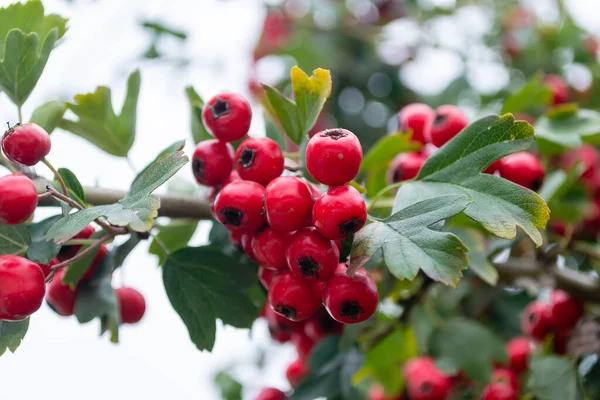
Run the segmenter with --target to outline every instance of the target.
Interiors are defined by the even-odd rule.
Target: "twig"
[[[62,177],[50,162],[45,158],[42,161],[53,173],[55,177],[59,183],[65,196],[68,196],[68,190],[66,185]]]
[[[84,257],[90,253],[101,247],[104,243],[109,241],[113,239],[115,235],[113,234],[108,234],[103,237],[99,239],[93,244],[89,246],[89,247],[78,253],[73,257],[67,260],[55,265],[51,267],[50,273],[46,279],[46,282],[50,282],[55,276],[57,271],[70,265]]]

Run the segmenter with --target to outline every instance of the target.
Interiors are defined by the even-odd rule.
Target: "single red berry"
[[[252,250],[257,261],[263,268],[278,269],[286,268],[285,248],[290,237],[289,233],[279,232],[269,227],[268,227],[254,234],[252,242]]]
[[[278,314],[271,308],[269,304],[265,304],[264,311],[264,316],[266,320],[271,337],[278,342],[283,343],[290,341],[292,333],[302,329],[303,323],[292,321]]]
[[[508,385],[518,392],[519,387],[517,375],[511,369],[499,367],[494,369],[491,378],[491,383],[500,383]]]
[[[372,316],[377,309],[378,301],[378,292],[376,283],[366,274],[358,271],[353,277],[339,273],[334,274],[325,284],[322,295],[324,305],[333,319],[345,324],[351,324],[364,321]]]
[[[41,269],[38,265],[27,259],[13,255],[0,255],[0,320],[17,321],[24,319],[39,309],[43,301],[46,289],[44,279],[44,275]]]
[[[211,204],[214,208],[214,201],[219,192],[226,186],[232,182],[235,181],[241,180],[237,171],[233,170],[230,173],[228,178],[224,181],[210,188],[207,195],[207,199]],[[213,211],[215,210],[210,210]]]
[[[202,111],[202,116],[203,122],[208,131],[217,139],[224,142],[233,142],[242,139],[248,132],[250,127],[252,116],[252,111],[250,105],[244,97],[235,93],[222,93],[208,100]]]
[[[324,237],[314,228],[303,228],[294,233],[290,239],[285,250],[285,256],[289,267],[291,271],[297,278],[312,281],[324,281],[332,275],[338,266],[339,260],[339,251],[334,241],[328,239]]]
[[[127,287],[119,287],[115,291],[119,305],[121,318],[121,322],[125,324],[134,324],[139,322],[145,314],[146,308],[146,303],[142,294],[133,288]]]
[[[436,108],[436,115],[430,130],[431,143],[437,147],[441,147],[453,138],[467,126],[469,122],[467,117],[460,108],[452,105],[444,105]]]
[[[598,175],[597,170],[600,163],[600,156],[596,148],[590,145],[583,145],[577,149],[567,152],[562,156],[561,165],[563,169],[568,170],[572,168],[575,164],[579,162],[583,170],[582,177],[585,180],[589,180],[593,181]]]
[[[343,239],[355,233],[363,227],[367,219],[367,211],[365,202],[358,191],[350,186],[330,187],[315,203],[313,209],[313,224],[322,235],[332,240]]]
[[[60,261],[65,261],[75,256],[79,252],[83,245],[70,245],[68,246],[62,246],[56,258]],[[94,227],[91,225],[87,225],[84,229],[74,236],[72,239],[77,240],[77,239],[81,240],[90,239],[94,235],[95,231]]]
[[[412,400],[445,400],[449,398],[451,388],[452,380],[441,371],[437,367],[431,358],[427,357],[418,357],[408,361],[404,366],[403,371],[406,379],[408,396]]]
[[[483,172],[489,174],[493,174],[498,171],[499,171],[502,165],[502,159],[498,159],[488,166]]]
[[[32,167],[45,158],[51,149],[51,142],[50,137],[44,129],[33,123],[18,124],[7,130],[2,138],[2,149],[7,158],[14,163]]]
[[[305,379],[310,373],[304,362],[300,359],[297,359],[288,366],[286,370],[286,377],[292,387],[295,387]]]
[[[261,138],[250,138],[241,143],[235,154],[235,167],[239,175],[243,179],[253,181],[265,186],[283,173],[284,167],[284,159],[281,150],[276,142],[269,138],[263,137]]]
[[[540,161],[532,154],[525,152],[517,152],[519,153],[512,154],[503,158],[500,168],[500,175],[504,178],[512,182],[530,189],[536,191],[541,187],[545,174],[544,168]]]
[[[343,324],[336,321],[330,316],[324,308],[321,308],[318,312],[305,321],[304,326],[304,333],[315,342],[318,342],[325,337],[332,335],[339,335],[343,333]]]
[[[309,337],[301,330],[297,330],[292,333],[291,341],[294,345],[296,349],[299,358],[307,364],[312,354],[312,352],[316,344],[316,342]]]
[[[0,225],[4,224],[13,225],[22,223],[29,219],[37,207],[38,199],[36,188],[32,181],[24,175],[12,174],[0,178]]]
[[[215,186],[223,182],[229,178],[233,167],[233,162],[234,150],[231,144],[214,139],[212,140],[206,140],[201,142],[196,146],[192,161],[192,170],[196,180],[199,184],[209,186]]]
[[[431,126],[435,117],[435,113],[432,108],[425,104],[417,103],[413,103],[402,108],[398,115],[398,120],[399,130],[403,132],[412,132],[412,140],[424,144],[428,143],[430,140],[430,132]]]
[[[552,94],[552,104],[556,105],[568,102],[569,100],[569,88],[567,84],[563,78],[557,75],[546,75],[543,79],[543,84],[551,90]]]
[[[269,303],[275,312],[291,320],[296,321],[305,320],[316,312],[321,307],[321,297],[313,283],[298,279],[289,272],[285,271],[280,274],[272,283],[269,292]]]
[[[386,396],[384,390],[382,386],[377,384],[373,384],[370,388],[367,395],[367,399],[370,400],[402,400],[402,396],[401,395],[395,396]]]
[[[508,355],[510,369],[518,374],[527,370],[528,368],[529,358],[534,349],[534,344],[531,339],[524,337],[517,337],[510,340],[506,345],[506,351]]]
[[[224,187],[215,200],[215,213],[218,220],[232,232],[247,233],[253,233],[266,223],[266,219],[264,215],[263,203],[265,188],[255,182],[239,180],[241,181],[235,181]]]
[[[252,261],[257,262],[257,260],[253,251],[252,244],[254,234],[250,233],[251,234],[246,234],[242,235],[241,243],[242,245],[242,249],[244,252]]]
[[[518,400],[518,392],[513,388],[509,385],[502,383],[491,383],[485,387],[479,400]]]
[[[318,133],[309,140],[306,150],[306,167],[308,171],[315,180],[325,185],[334,186],[346,184],[355,178],[358,173],[362,159],[362,148],[359,140],[354,133],[344,129],[330,129]]]
[[[261,266],[260,265],[258,272],[258,276],[259,280],[265,289],[269,289],[272,282],[277,275],[278,275],[279,271]]]
[[[415,178],[418,174],[420,170],[425,163],[427,159],[425,156],[417,152],[412,152],[408,153],[402,153],[395,157],[393,161],[391,162],[387,172],[387,178],[389,183],[395,183]]]
[[[256,400],[286,400],[287,397],[286,397],[285,393],[275,388],[263,388],[259,393],[255,399]]]
[[[265,209],[268,222],[273,229],[283,232],[290,232],[311,225],[311,217],[313,206],[315,201],[310,188],[305,181],[296,177],[286,176],[282,176],[272,181],[267,187],[265,193]]]
[[[74,314],[75,302],[77,294],[77,289],[73,290],[70,286],[62,283],[62,282],[66,269],[62,269],[58,270],[52,281],[48,284],[46,300],[59,315],[64,316],[70,316]]]
[[[560,290],[553,290],[550,297],[550,303],[546,310],[547,310],[546,317],[550,326],[558,330],[568,330],[573,328],[577,323],[583,314],[583,308],[580,302],[571,297],[567,292]]]
[[[52,261],[48,264],[38,264],[44,275],[44,278],[46,278],[50,275],[51,271],[51,268],[55,265],[59,263],[58,259],[55,258],[51,260]]]
[[[538,301],[534,301],[527,306],[524,310],[521,319],[521,328],[524,333],[538,340],[543,340],[550,331],[550,326],[547,317],[547,312],[546,310],[549,305],[542,303]]]

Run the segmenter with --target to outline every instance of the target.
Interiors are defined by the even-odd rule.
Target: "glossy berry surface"
[[[293,333],[301,329],[302,327],[302,322],[292,321],[278,314],[271,308],[269,304],[265,304],[264,312],[264,316],[267,321],[268,327],[272,338],[280,343],[284,343],[290,340]]]
[[[280,274],[272,283],[269,292],[269,303],[275,312],[293,321],[299,321],[307,319],[317,311],[321,305],[321,296],[313,283],[298,279],[289,272],[285,271]]]
[[[38,264],[44,275],[44,278],[46,278],[50,275],[51,271],[51,268],[55,265],[59,263],[58,259],[54,258],[49,264]]]
[[[269,138],[250,138],[241,143],[235,154],[234,161],[236,170],[242,179],[256,182],[264,186],[268,185],[271,181],[278,177],[283,173],[284,165],[284,159],[281,150],[276,142]]]
[[[115,291],[119,305],[121,318],[121,322],[125,324],[133,324],[139,322],[144,316],[146,309],[146,303],[142,294],[133,288],[125,287],[119,287]]]
[[[534,345],[530,338],[523,337],[517,337],[510,340],[506,345],[506,350],[508,357],[510,369],[518,374],[528,369],[529,358],[534,349]]]
[[[378,295],[377,286],[373,280],[366,274],[362,272],[357,272],[352,278],[344,273],[336,272],[332,277],[327,280],[322,293],[324,305],[331,317],[339,322],[346,324],[351,324],[364,321],[372,316],[377,309],[378,301]]]
[[[461,109],[452,105],[444,105],[436,108],[436,115],[431,126],[430,135],[432,144],[438,147],[441,147],[453,138],[468,125],[468,119]]]
[[[52,281],[48,283],[46,300],[59,315],[64,316],[70,316],[74,314],[74,310],[77,291],[70,288],[70,286],[62,283],[62,282],[66,269],[59,269],[55,275]]]
[[[263,268],[277,269],[281,269],[286,267],[285,249],[290,236],[288,233],[275,231],[274,229],[268,227],[257,232],[254,236],[252,242],[252,250],[257,261]]]
[[[254,236],[253,232],[249,234],[246,234],[242,235],[241,240],[241,245],[242,249],[244,252],[252,261],[257,262],[252,246],[252,243]]]
[[[250,105],[244,97],[235,93],[222,93],[208,100],[202,111],[202,117],[204,125],[211,134],[217,139],[224,142],[231,142],[239,140],[245,136],[248,132],[250,127],[252,116],[252,111]]]
[[[309,375],[309,371],[305,364],[301,359],[297,359],[288,366],[286,370],[286,377],[292,387],[296,386],[300,383]]]
[[[544,168],[538,158],[531,154],[526,152],[520,152],[518,153],[512,154],[503,158],[500,168],[500,175],[504,178],[512,182],[532,190],[537,191],[542,185],[545,175]]]
[[[192,160],[192,171],[197,182],[202,185],[211,186],[215,186],[227,180],[232,172],[233,164],[234,149],[229,143],[225,143],[215,139],[202,141],[196,146]]]
[[[265,192],[264,187],[257,183],[249,181],[235,181],[223,188],[215,200],[214,208],[217,219],[231,231],[242,233],[252,233],[262,227],[266,222],[263,210],[263,201]]]
[[[278,274],[279,271],[261,266],[260,266],[257,273],[259,280],[263,286],[264,288],[268,290],[271,285],[271,284],[274,279]]]
[[[546,317],[550,326],[555,329],[562,330],[573,328],[577,323],[583,314],[583,306],[566,292],[561,290],[553,290],[550,296],[550,303],[547,308]]]
[[[311,224],[311,219],[314,202],[314,197],[310,187],[305,181],[296,177],[286,176],[275,178],[266,188],[265,195],[265,206],[266,216],[270,226],[277,231],[286,232],[294,231],[307,226]]]
[[[568,102],[569,100],[569,88],[567,84],[563,78],[557,75],[546,75],[543,79],[544,85],[550,89],[552,93],[552,104],[556,105]]]
[[[324,281],[332,275],[338,266],[339,260],[339,251],[335,242],[322,236],[315,228],[304,228],[294,233],[290,239],[285,250],[285,256],[289,267],[293,275],[300,279],[312,281]]]
[[[38,197],[35,185],[29,178],[24,175],[16,174],[12,174],[0,178],[0,225],[4,224],[13,225],[22,223],[28,220],[34,212],[38,202]]]
[[[365,202],[358,191],[350,186],[339,186],[328,189],[315,203],[313,209],[313,224],[322,235],[332,240],[343,239],[360,230],[365,224],[367,217],[367,211]]]
[[[57,256],[58,260],[63,261],[70,259],[74,256],[81,250],[82,246],[80,245],[72,245],[68,246],[62,246]],[[94,227],[92,225],[88,225],[71,239],[76,240],[81,240],[90,239],[94,235],[95,231]]]
[[[259,393],[255,399],[256,400],[285,400],[286,398],[285,393],[277,389],[273,388],[263,388]]]
[[[406,378],[408,395],[410,400],[445,400],[449,398],[451,387],[451,379],[439,370],[431,358],[427,357],[418,357],[405,363],[403,371]]]
[[[509,385],[501,383],[491,383],[485,387],[482,393],[480,400],[518,400],[518,392],[513,388]]]
[[[402,108],[398,115],[398,120],[399,130],[403,132],[412,132],[412,140],[424,144],[430,142],[430,137],[429,137],[431,126],[435,117],[435,113],[433,109],[426,104],[418,103],[413,103]]]
[[[521,317],[521,330],[526,334],[536,339],[541,340],[550,332],[551,327],[549,326],[549,322],[547,318],[547,307],[549,306],[538,301],[534,301],[525,308]]]
[[[17,321],[24,319],[39,309],[43,301],[46,289],[44,279],[44,275],[40,267],[31,261],[15,255],[0,255],[0,320]]]
[[[407,153],[400,153],[391,163],[387,173],[388,181],[390,183],[395,183],[415,178],[418,174],[420,170],[425,163],[427,159],[422,153],[413,152]]]
[[[306,149],[306,167],[308,171],[315,180],[322,184],[332,186],[343,185],[354,179],[358,173],[362,159],[362,148],[359,140],[354,133],[344,129],[329,129],[318,133],[310,139]]]
[[[22,124],[18,124],[8,130],[2,138],[2,150],[7,158],[14,163],[32,167],[45,158],[51,149],[51,142],[50,137],[44,129],[33,123]]]

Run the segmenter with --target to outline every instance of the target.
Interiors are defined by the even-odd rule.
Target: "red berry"
[[[285,393],[277,389],[273,388],[263,388],[259,393],[255,399],[256,400],[286,400],[286,398]]]
[[[300,383],[309,375],[309,371],[304,363],[301,359],[297,359],[288,366],[286,370],[286,376],[289,382],[292,387],[296,387]]]
[[[543,79],[543,83],[551,90],[552,94],[552,104],[555,105],[565,103],[569,101],[569,88],[563,78],[557,75],[546,75]]]
[[[339,260],[339,251],[335,242],[324,237],[313,228],[303,228],[294,233],[289,241],[285,250],[285,256],[289,267],[292,273],[298,278],[313,281],[324,281],[332,275],[338,266]]]
[[[202,116],[203,122],[208,131],[217,139],[224,142],[231,142],[239,140],[247,134],[250,127],[252,112],[250,105],[243,96],[235,93],[222,93],[210,99],[205,105],[202,112]]]
[[[60,261],[65,261],[75,256],[81,249],[82,245],[72,245],[68,246],[62,246],[56,258]],[[78,239],[82,240],[89,239],[94,235],[95,231],[94,227],[91,225],[87,225],[84,229],[74,236],[72,239],[76,240]]]
[[[502,383],[491,383],[485,387],[482,393],[480,400],[518,400],[518,392],[513,388],[509,385]]]
[[[40,267],[31,261],[21,257],[13,255],[0,255],[0,320],[17,321],[24,319],[39,309],[43,301],[46,289],[44,279],[44,275]]]
[[[278,270],[269,269],[262,266],[260,266],[258,272],[258,276],[259,280],[264,287],[264,288],[268,290],[272,282],[279,272]]]
[[[291,339],[292,333],[302,329],[303,323],[292,321],[278,314],[271,308],[269,304],[265,304],[264,315],[267,322],[270,334],[273,339],[281,343],[285,343]]]
[[[303,361],[307,363],[311,356],[312,351],[316,343],[314,340],[307,336],[304,332],[300,330],[295,330],[292,334],[291,340],[295,347],[299,358]]]
[[[432,125],[430,133],[431,139],[431,143],[437,147],[441,147],[453,138],[468,125],[468,119],[461,109],[452,105],[444,105],[436,108],[436,115]]]
[[[46,278],[50,275],[51,271],[51,268],[55,265],[59,263],[58,259],[54,258],[49,264],[38,264],[43,273],[45,278]]]
[[[98,267],[108,252],[108,248],[106,246],[102,245],[96,254],[96,255],[90,265],[86,272],[81,279],[81,280],[86,281],[92,279]]]
[[[525,152],[520,152],[518,153],[512,154],[503,158],[500,168],[500,175],[504,178],[512,182],[530,189],[536,191],[541,187],[545,174],[544,168],[539,160],[532,154]]]
[[[217,139],[201,141],[197,146],[193,155],[192,166],[192,170],[196,180],[199,184],[209,186],[215,186],[223,182],[229,178],[233,165],[234,150],[231,144],[222,142]]]
[[[252,242],[253,240],[254,234],[244,234],[241,239],[242,249],[244,252],[252,261],[257,262],[252,246]]]
[[[368,392],[368,400],[402,400],[402,396],[401,395],[395,396],[386,396],[383,387],[375,384],[371,386]]]
[[[358,173],[362,159],[362,148],[359,139],[350,131],[343,129],[329,129],[318,133],[309,140],[306,150],[306,168],[315,180],[323,184],[331,186],[343,185],[354,179]]]
[[[568,293],[561,290],[553,290],[550,297],[550,303],[547,309],[546,317],[550,326],[558,330],[567,330],[573,328],[577,323],[583,314],[583,307],[579,302],[571,297]]]
[[[562,355],[566,354],[568,349],[568,342],[572,332],[571,328],[563,329],[555,332],[553,337],[552,344],[553,351],[557,354]]]
[[[207,201],[211,202],[211,206],[214,206],[214,201],[218,193],[226,186],[234,181],[242,180],[236,170],[232,170],[226,180],[210,188],[207,195]]]
[[[316,312],[321,307],[321,297],[317,289],[313,283],[295,278],[291,273],[284,271],[272,283],[269,292],[269,303],[275,312],[291,320],[296,321],[305,320]]]
[[[403,132],[412,131],[412,140],[424,144],[428,143],[430,140],[429,135],[431,126],[435,117],[435,113],[432,108],[425,104],[417,103],[413,103],[402,108],[398,115],[399,130]]]
[[[59,315],[64,316],[69,316],[73,315],[74,311],[77,290],[71,289],[69,285],[64,284],[61,282],[67,269],[59,269],[57,272],[52,281],[48,284],[46,300]]]
[[[281,150],[276,142],[269,138],[264,137],[262,138],[250,138],[241,143],[235,154],[235,167],[239,175],[243,179],[253,181],[265,186],[270,182],[281,175],[284,169],[284,159]]]
[[[518,379],[515,373],[511,370],[507,368],[496,368],[493,372],[491,378],[491,383],[500,383],[508,385],[518,392],[519,385],[518,384]]]
[[[506,346],[506,351],[508,355],[510,369],[518,374],[527,370],[528,366],[529,358],[534,348],[534,344],[529,338],[523,337],[516,337],[509,341]]]
[[[134,324],[140,321],[144,315],[146,310],[146,304],[143,295],[135,289],[127,287],[121,287],[115,290],[120,309],[121,322],[125,324]]]
[[[294,231],[311,224],[311,216],[314,203],[314,198],[310,188],[303,180],[295,177],[287,176],[283,176],[272,181],[267,187],[265,193],[265,209],[268,222],[273,229],[283,232]]]
[[[44,129],[33,123],[22,124],[18,124],[8,130],[2,138],[2,149],[7,158],[14,163],[32,167],[45,158],[50,151],[51,147],[51,142],[50,137]]]
[[[366,274],[362,272],[357,272],[352,278],[344,273],[335,273],[326,283],[323,289],[323,303],[332,318],[342,323],[351,324],[364,321],[372,316],[376,310],[378,303],[378,293],[377,286],[373,280]]]
[[[502,165],[502,159],[500,159],[495,161],[486,168],[483,172],[489,174],[493,174],[497,171],[499,171]]]
[[[278,269],[286,268],[285,248],[290,236],[289,234],[276,231],[269,227],[268,227],[256,233],[252,241],[252,250],[257,261],[263,268]]]
[[[313,224],[322,235],[332,240],[343,239],[355,233],[363,227],[367,218],[367,211],[365,202],[358,191],[350,186],[330,187],[315,203],[313,209]]]
[[[521,319],[521,328],[524,333],[538,340],[543,340],[550,331],[549,321],[547,320],[546,311],[548,305],[535,300],[524,309]]]
[[[266,219],[263,210],[263,202],[265,190],[262,186],[254,182],[248,181],[234,181],[222,189],[215,201],[215,212],[217,219],[231,231],[242,233],[251,233],[256,231],[266,223]]]
[[[420,153],[414,152],[402,153],[395,157],[387,171],[388,182],[395,183],[415,178],[418,174],[420,170],[425,163],[427,159],[425,156]]]
[[[36,188],[32,181],[24,175],[12,174],[0,178],[0,225],[4,224],[13,225],[22,223],[29,219],[37,207],[38,199]]]
[[[304,326],[304,333],[315,342],[318,342],[326,336],[343,334],[343,325],[331,318],[331,317],[323,307],[318,312],[305,321]]]
[[[438,369],[431,358],[427,357],[417,357],[407,362],[404,366],[403,372],[406,379],[408,396],[412,400],[445,400],[449,398],[451,386],[451,379]]]

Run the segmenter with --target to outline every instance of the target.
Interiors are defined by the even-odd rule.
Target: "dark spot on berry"
[[[444,114],[437,114],[433,122],[434,125],[441,125],[445,123],[448,118],[448,115]]]
[[[532,182],[530,186],[530,189],[537,192],[541,187],[543,182],[543,178],[539,178]]]
[[[392,181],[393,179],[393,183],[396,183],[402,181],[402,172],[401,168],[396,168],[393,174]]]
[[[237,209],[230,207],[226,207],[220,210],[219,209],[219,213],[223,218],[223,225],[231,225],[236,227],[240,227],[244,214],[243,212]]]
[[[341,315],[346,317],[350,319],[355,319],[361,314],[364,312],[360,306],[357,301],[346,301],[342,303],[341,310]]]
[[[427,381],[423,381],[425,382],[422,382],[419,388],[420,388],[421,394],[426,394],[426,395],[431,393],[433,389],[433,385],[429,382]]]
[[[348,135],[347,134],[347,133],[340,129],[328,129],[323,132],[320,136],[323,137],[328,137],[334,140],[338,140]]]
[[[300,268],[303,277],[311,276],[317,278],[318,278],[318,273],[321,269],[320,265],[310,256],[307,256],[297,260],[297,263]]]
[[[250,149],[246,147],[244,147],[238,160],[238,162],[243,168],[247,168],[253,165],[254,160],[256,152],[256,150],[254,149]]]
[[[349,235],[354,233],[362,226],[363,222],[363,221],[355,217],[338,225],[338,227],[344,236],[345,235]]]
[[[203,179],[203,163],[202,159],[194,158],[192,164],[192,168],[194,176],[198,179]]]
[[[273,308],[277,313],[282,315],[287,318],[291,320],[296,320],[296,309],[294,308],[283,305],[277,305]]]
[[[220,97],[217,97],[215,102],[210,108],[213,119],[217,119],[222,116],[230,113],[229,101],[221,99]]]

